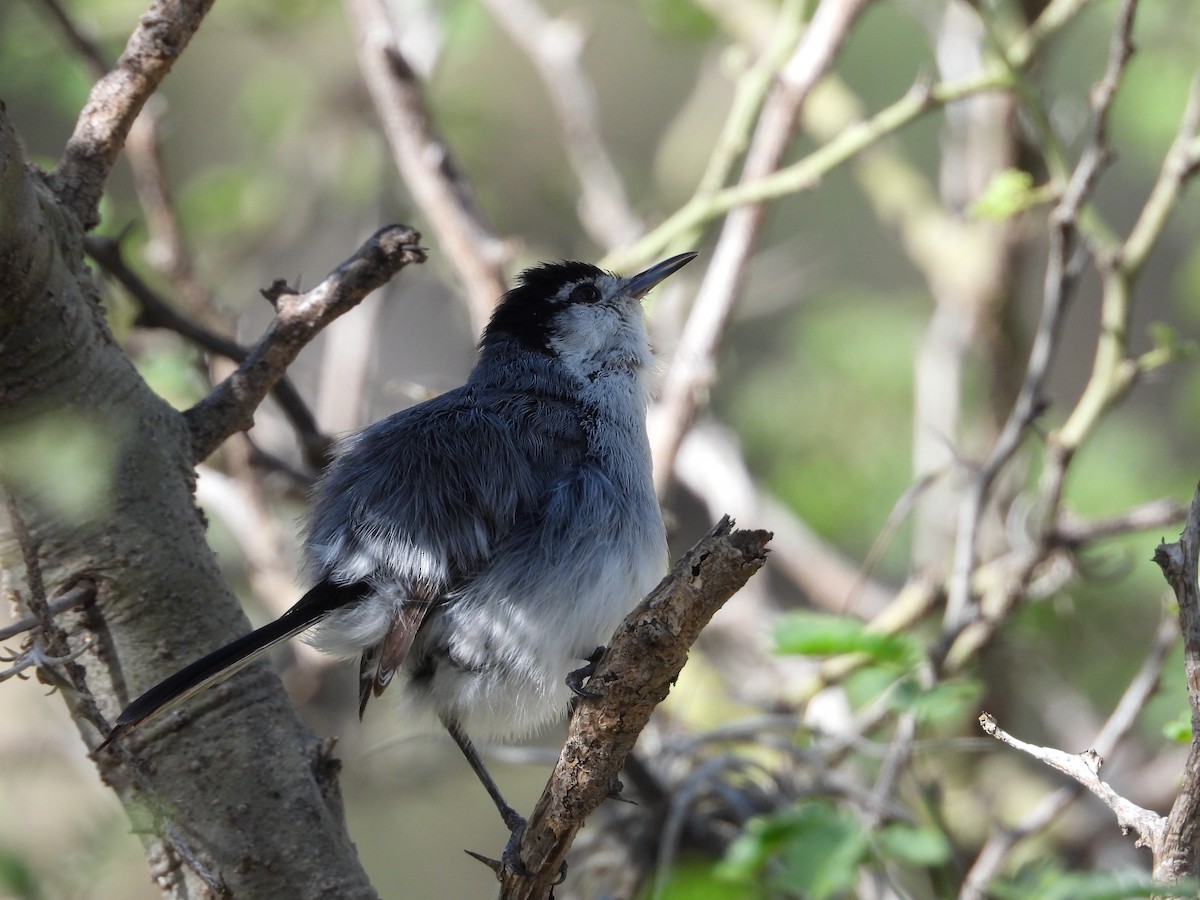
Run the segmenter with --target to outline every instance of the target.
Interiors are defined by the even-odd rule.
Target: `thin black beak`
[[[640,299],[655,286],[698,256],[698,252],[688,252],[670,258],[655,265],[629,278],[626,288],[633,297]]]

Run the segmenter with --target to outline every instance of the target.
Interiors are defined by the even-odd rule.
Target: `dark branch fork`
[[[184,415],[193,436],[195,462],[201,462],[234,432],[251,428],[255,410],[280,379],[301,350],[331,321],[348,311],[407,265],[426,261],[425,250],[419,246],[421,234],[406,225],[384,226],[310,292],[296,293],[279,282],[262,293],[276,306],[277,316],[258,343],[249,351],[234,372]]]

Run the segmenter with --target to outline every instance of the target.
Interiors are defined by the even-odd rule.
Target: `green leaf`
[[[14,900],[35,900],[43,895],[33,870],[22,856],[10,849],[0,847],[0,896],[10,897]]]
[[[1016,878],[993,881],[988,887],[988,895],[1002,900],[1022,900],[1034,896],[1041,900],[1122,900],[1160,895],[1176,897],[1194,895],[1197,886],[1193,879],[1185,879],[1179,883],[1168,886],[1155,882],[1143,873],[1130,870],[1115,872],[1067,872],[1055,867],[1042,866],[1024,869]]]
[[[971,207],[971,213],[975,218],[990,220],[1006,220],[1047,198],[1047,190],[1034,188],[1033,175],[1023,170],[1009,168],[997,173]]]
[[[805,611],[791,614],[780,621],[775,630],[777,652],[789,654],[812,656],[823,656],[852,653],[864,653],[877,662],[907,666],[913,664],[919,657],[918,647],[912,639],[902,635],[891,635],[867,630],[865,623],[850,617]]]
[[[851,888],[856,881],[858,865],[863,861],[868,849],[868,836],[858,821],[821,805],[815,804],[806,808],[806,813],[783,852],[783,871],[771,881],[784,889],[794,889],[815,900],[834,896]]]
[[[769,871],[768,880],[774,894],[797,894],[817,900],[835,896],[851,888],[856,880],[858,866],[866,857],[869,847],[868,835],[856,818],[841,813],[824,803],[815,802],[799,806],[780,815],[753,819],[733,843],[718,870],[718,876],[732,880],[749,880]],[[777,863],[767,870],[767,863]]]
[[[1164,322],[1152,322],[1147,327],[1147,333],[1155,350],[1166,356],[1168,361],[1194,358],[1197,354],[1198,346],[1195,340],[1181,337],[1173,326]]]
[[[951,858],[951,848],[946,837],[940,830],[933,828],[920,828],[904,823],[896,823],[883,828],[877,835],[878,846],[882,854],[902,863],[914,866],[932,867],[944,864]]]
[[[648,890],[641,895],[667,898],[671,900],[761,900],[762,892],[755,884],[714,877],[714,864],[685,861],[672,867],[667,879],[652,893]]]
[[[975,681],[965,678],[948,679],[928,689],[922,689],[914,678],[907,678],[897,686],[891,697],[891,708],[900,711],[912,711],[922,722],[945,722],[958,720],[976,705],[981,693],[980,685]]]
[[[1184,710],[1177,717],[1163,725],[1163,733],[1165,738],[1175,743],[1189,745],[1192,739],[1191,716],[1190,711]]]

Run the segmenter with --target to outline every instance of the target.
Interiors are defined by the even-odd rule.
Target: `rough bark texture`
[[[1156,880],[1166,884],[1177,884],[1181,879],[1200,877],[1200,586],[1198,582],[1198,557],[1200,553],[1200,488],[1198,488],[1191,505],[1184,529],[1178,542],[1171,544],[1162,543],[1156,549],[1154,558],[1175,593],[1179,606],[1179,616],[1183,645],[1187,692],[1191,709],[1192,741],[1178,792],[1159,842],[1152,848],[1154,852],[1153,874]]]
[[[11,521],[0,523],[0,564],[11,573],[39,574],[49,599],[84,578],[95,586],[95,603],[57,618],[72,649],[94,642],[65,673],[70,685],[62,692],[88,746],[100,740],[96,711],[111,720],[126,701],[191,659],[248,629],[248,624],[220,575],[193,500],[192,441],[183,417],[151,392],[114,341],[106,325],[83,255],[78,219],[61,211],[39,175],[25,165],[12,126],[0,108],[0,481],[28,539],[18,548]],[[276,678],[261,664],[134,736],[128,745],[142,765],[116,748],[103,752],[96,763],[144,834],[155,878],[166,896],[194,898],[221,893],[236,897],[374,897],[345,830],[332,760],[298,719]],[[46,451],[31,474],[27,451],[31,438],[52,432],[99,448],[89,465],[105,475],[100,501],[65,513],[52,488],[79,475],[64,468],[67,456]],[[221,891],[197,876],[196,865],[181,860],[182,849],[225,884]],[[36,572],[30,572],[29,548],[36,549]]]

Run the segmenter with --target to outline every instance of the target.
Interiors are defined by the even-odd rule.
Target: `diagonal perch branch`
[[[687,658],[689,649],[713,614],[764,564],[771,532],[735,530],[727,515],[676,564],[670,573],[617,630],[588,684],[600,693],[597,699],[582,698],[573,716],[561,756],[531,816],[521,844],[521,859],[535,877],[525,877],[510,871],[501,871],[501,896],[507,900],[527,900],[547,897],[574,837],[587,817],[612,793],[625,760],[655,707],[665,698]]]
[[[276,305],[277,317],[235,370],[207,396],[184,414],[193,437],[193,462],[201,462],[234,432],[252,427],[254,412],[302,349],[329,323],[355,306],[370,293],[387,282],[406,265],[425,262],[425,251],[419,246],[420,234],[408,226],[397,224],[382,228],[363,244],[356,253],[331,272],[321,283],[306,293],[295,293],[278,283],[262,293]]]
[[[89,230],[99,222],[99,202],[112,167],[138,114],[198,29],[215,0],[154,0],[139,21],[116,65],[93,86],[60,162],[49,178],[49,184],[64,206],[73,212],[85,230]]]

